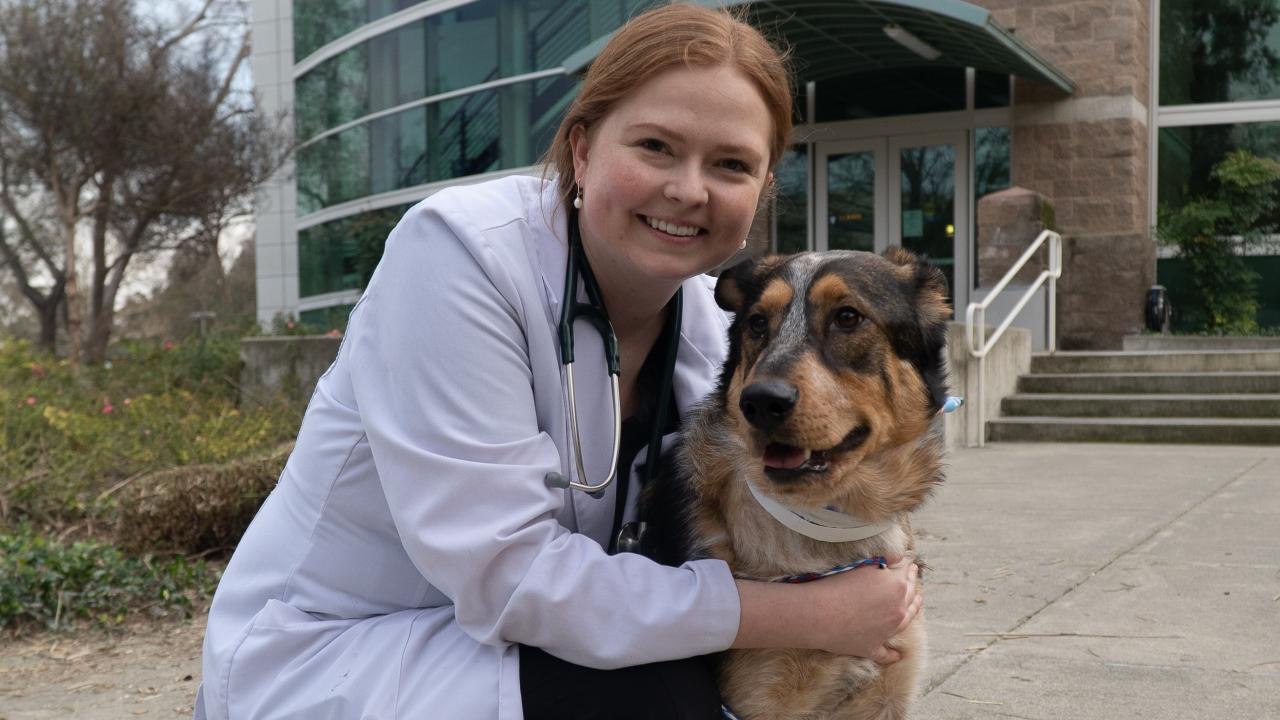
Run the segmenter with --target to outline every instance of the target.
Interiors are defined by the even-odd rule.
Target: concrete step
[[[1214,393],[1280,393],[1280,372],[1216,372],[1212,373],[1044,373],[1019,377],[1018,388],[1020,393],[1092,393],[1096,394],[1181,393],[1205,394]]]
[[[1280,393],[1272,394],[1076,394],[1017,394],[1002,400],[1002,415],[1007,416],[1055,416],[1109,418],[1129,417],[1152,418],[1265,418],[1280,420]]]
[[[1193,351],[1177,352],[1159,351],[1137,352],[1060,352],[1052,354],[1039,353],[1032,356],[1031,373],[1090,373],[1191,372],[1258,371],[1280,371],[1280,350],[1230,350],[1226,351]]]
[[[1168,335],[1132,335],[1123,337],[1122,346],[1124,351],[1192,351],[1245,350],[1280,350],[1280,336],[1190,336]]]
[[[996,419],[988,422],[987,441],[1079,442],[1185,443],[1231,445],[1280,445],[1280,419],[1188,418],[1087,418],[1065,417],[1022,417]]]

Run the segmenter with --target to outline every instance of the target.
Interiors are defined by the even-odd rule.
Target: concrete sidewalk
[[[914,716],[921,719],[1024,718],[1040,720],[1145,718],[1248,719],[1280,718],[1280,448],[1264,447],[1005,443],[951,452],[947,482],[918,518],[921,551],[931,570],[924,577],[931,655],[927,684]]]

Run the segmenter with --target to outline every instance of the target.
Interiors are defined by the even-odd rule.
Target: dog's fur
[[[735,313],[728,357],[716,392],[692,414],[670,467],[645,492],[642,509],[648,525],[643,551],[663,562],[675,565],[690,557],[724,558],[738,578],[770,579],[824,570],[859,559],[892,555],[916,556],[909,516],[942,480],[940,439],[929,429],[945,398],[946,281],[941,271],[906,251],[893,248],[882,256],[863,252],[839,251],[770,258],[737,266],[720,276],[715,293],[720,306]],[[721,662],[720,685],[725,704],[745,720],[904,718],[916,691],[924,660],[925,636],[922,615],[891,641],[903,659],[883,668],[872,661],[805,649],[730,650]],[[834,506],[867,522],[893,521],[895,526],[878,536],[849,543],[825,543],[797,534],[767,514],[746,488],[748,478],[763,492],[788,506],[814,508]],[[747,420],[740,402],[743,390],[760,381],[781,381],[797,389],[796,403],[779,425],[763,428]],[[762,457],[776,443],[813,450],[831,450],[813,457],[820,469],[766,470]]]

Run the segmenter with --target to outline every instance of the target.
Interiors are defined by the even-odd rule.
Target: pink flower
[[[288,321],[286,325],[286,328],[291,330],[295,328],[295,323],[292,321]]]
[[[110,414],[114,411],[114,406],[109,403],[103,405],[102,410],[102,414]]]
[[[174,348],[174,344],[172,340],[167,340],[163,342],[162,347],[163,350],[170,350]]]
[[[131,399],[126,397],[123,401],[123,405],[127,407],[131,405]]]
[[[26,404],[29,406],[34,406],[37,402],[36,396],[28,396],[26,399]]]
[[[326,333],[326,336],[332,338],[341,338],[343,334],[340,330],[332,329]]]

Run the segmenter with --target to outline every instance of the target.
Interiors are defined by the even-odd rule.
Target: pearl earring
[[[573,201],[573,205],[575,209],[582,209],[582,200],[583,192],[580,184],[577,188],[577,192],[576,196]]]
[[[748,242],[745,238],[740,245],[738,250],[742,250],[746,249]]]

